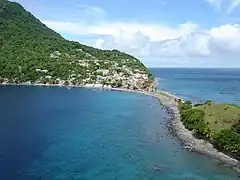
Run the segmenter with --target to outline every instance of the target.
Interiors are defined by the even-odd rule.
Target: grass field
[[[205,119],[209,124],[210,128],[214,130],[215,132],[219,132],[222,129],[229,129],[231,126],[232,125],[240,120],[240,107],[238,106],[226,104],[213,104],[207,105],[208,104],[204,105],[196,106],[194,108],[200,109],[204,111],[205,115]]]

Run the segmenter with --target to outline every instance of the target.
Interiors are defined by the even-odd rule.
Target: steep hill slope
[[[75,84],[80,85],[90,83],[109,84],[115,87],[121,87],[135,89],[142,89],[152,87],[153,78],[144,65],[137,59],[125,53],[115,50],[100,50],[75,42],[66,40],[58,34],[43,24],[29,12],[26,11],[19,3],[0,0],[0,76],[1,82],[12,82],[19,83],[23,82],[40,83],[69,84]]]

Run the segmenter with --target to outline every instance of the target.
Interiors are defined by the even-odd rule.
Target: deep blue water
[[[191,68],[193,69],[187,68],[158,68],[154,69],[150,69],[153,74],[158,77],[159,87],[162,90],[170,92],[182,98],[194,101],[195,102],[200,101],[204,101],[209,99],[213,100],[218,103],[231,103],[240,104],[240,69],[203,69],[199,68],[197,69]]]
[[[83,89],[50,88],[15,86],[0,86],[0,180],[160,180],[187,180],[233,180],[238,179],[238,174],[229,169],[224,167],[207,157],[182,149],[180,143],[169,132],[166,126],[167,122],[165,113],[157,100],[147,96],[131,93],[121,92],[95,91]]]

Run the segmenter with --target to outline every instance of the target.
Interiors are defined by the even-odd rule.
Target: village
[[[131,90],[146,91],[155,91],[156,89],[155,85],[153,81],[149,76],[144,69],[140,69],[139,66],[129,64],[132,60],[127,59],[123,59],[118,61],[113,61],[92,59],[90,60],[85,60],[71,61],[70,64],[76,68],[74,69],[81,69],[81,71],[73,70],[69,74],[66,78],[62,78],[55,76],[47,69],[36,68],[35,71],[39,75],[39,79],[33,82],[34,81],[19,82],[15,80],[10,80],[6,78],[0,80],[2,84],[8,84],[12,83],[32,85],[30,84],[38,84],[49,86],[47,85],[66,86],[71,87],[73,86],[91,88],[102,88],[106,89],[119,88]],[[57,52],[49,56],[52,58],[59,58],[61,55],[61,53]]]

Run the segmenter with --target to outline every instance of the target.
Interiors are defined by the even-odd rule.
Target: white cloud
[[[34,12],[37,17],[43,21],[46,25],[62,34],[64,36],[99,48],[106,49],[118,49],[132,54],[139,57],[147,65],[151,64],[155,66],[165,64],[171,64],[184,65],[193,62],[211,64],[214,58],[219,63],[223,56],[227,59],[237,59],[240,55],[240,26],[228,24],[223,25],[206,29],[201,28],[197,23],[187,22],[173,26],[161,23],[145,23],[137,21],[133,22],[128,21],[124,22],[115,21],[111,22],[107,21],[109,16],[105,10],[100,7],[95,6],[83,5],[79,2],[75,1],[65,1],[59,4],[55,4],[51,1],[41,2],[38,0],[14,0],[22,3],[30,12]],[[203,0],[223,12],[230,13],[240,7],[240,0]],[[117,18],[112,13],[111,19]],[[162,4],[166,4],[166,1],[162,1]],[[62,15],[59,21],[59,15]]]
[[[223,3],[224,0],[205,0],[206,2],[213,6],[217,8],[220,8],[222,3]]]
[[[228,24],[208,29],[203,29],[196,24],[190,23],[181,24],[175,27],[166,26],[166,25],[147,24],[120,22],[104,22],[94,25],[89,25],[82,23],[55,22],[53,21],[44,21],[48,26],[56,30],[65,34],[69,34],[80,35],[80,37],[86,36],[90,37],[91,41],[90,45],[103,49],[118,49],[122,51],[130,53],[142,59],[145,64],[153,63],[152,59],[155,59],[155,65],[157,63],[156,59],[168,59],[169,61],[172,59],[185,59],[184,63],[188,62],[191,59],[196,59],[212,57],[212,58],[233,57],[240,57],[240,25],[234,25]]]
[[[159,40],[170,39],[180,37],[189,33],[197,29],[198,25],[193,23],[189,23],[181,24],[176,27],[171,27],[166,25],[146,24],[126,22],[104,22],[92,25],[77,22],[75,23],[70,22],[52,21],[44,21],[43,19],[43,23],[44,23],[48,26],[53,29],[61,32],[70,33],[78,35],[104,35],[109,36],[109,35],[113,36],[117,38],[123,38],[125,39],[132,38],[137,31],[139,31],[144,34],[148,36],[151,40]]]
[[[81,5],[77,5],[75,6],[81,10],[79,11],[84,11],[82,12],[86,15],[88,15],[93,17],[102,18],[106,15],[106,11],[100,7],[95,6]]]
[[[228,13],[232,13],[230,12],[232,11],[237,7],[240,5],[240,0],[236,0],[232,1],[232,3],[230,5],[229,10],[228,8]]]
[[[197,31],[189,34],[185,36],[183,36],[179,38],[173,39],[169,39],[162,41],[149,42],[146,46],[145,50],[146,51],[140,55],[148,56],[161,57],[170,58],[191,57],[189,58],[198,57],[208,56],[212,55],[208,48],[208,43],[210,38],[207,33],[203,32],[199,32]]]
[[[205,0],[205,1],[213,6],[219,10],[224,10],[222,9],[226,8],[228,13],[230,13],[239,6],[240,6],[240,0]]]
[[[229,25],[224,25],[217,28],[212,28],[210,32],[211,37],[211,42],[210,47],[212,51],[216,54],[236,55],[240,56],[240,25],[231,25],[227,24]]]

